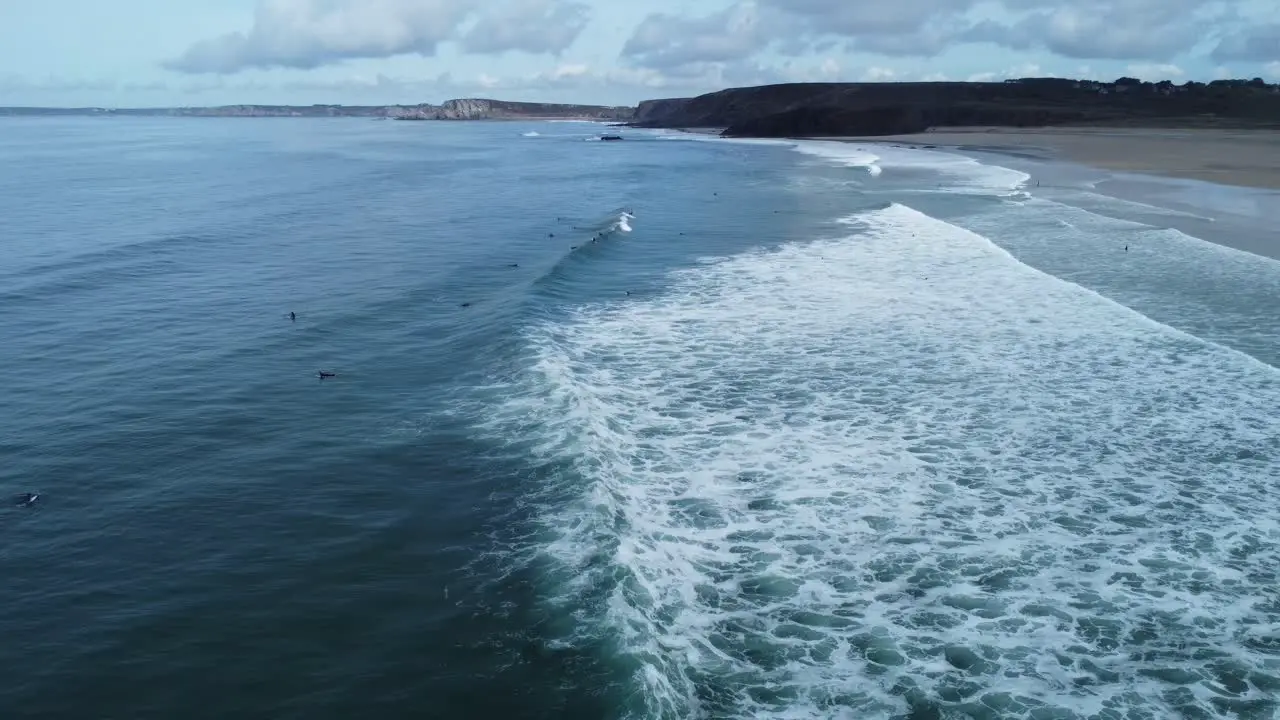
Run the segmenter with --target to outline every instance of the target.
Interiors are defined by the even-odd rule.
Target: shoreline
[[[1032,176],[1025,189],[1033,195],[1113,218],[1173,229],[1206,242],[1280,261],[1280,236],[1272,229],[1280,226],[1280,132],[1225,130],[1035,129],[975,128],[913,135],[855,138],[810,138],[816,140],[845,142],[960,154],[980,162],[1021,171]],[[1101,207],[1085,202],[1092,194],[1134,205],[1127,207]]]
[[[980,128],[952,128],[910,135],[816,138],[846,142],[892,144],[1010,155],[1028,160],[1073,162],[1115,172],[1194,180],[1222,185],[1280,190],[1280,131],[1264,130],[1087,128]]]

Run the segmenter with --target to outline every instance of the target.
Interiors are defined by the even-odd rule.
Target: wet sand
[[[1145,174],[1256,188],[1280,189],[1280,131],[1268,130],[1059,128],[1031,129],[998,128],[950,128],[943,130],[913,135],[838,139],[859,142],[888,142],[919,146],[934,145],[940,148],[1018,155],[1031,159],[1068,161],[1121,172]]]

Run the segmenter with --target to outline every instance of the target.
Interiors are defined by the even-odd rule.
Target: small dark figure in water
[[[471,306],[471,302],[465,302],[467,303],[462,303],[461,302],[460,307],[466,308]]]
[[[550,238],[554,238],[555,236],[555,234],[553,233],[549,233],[548,236]]]
[[[512,263],[508,265],[508,267],[515,268],[519,267],[520,266],[516,263]]]
[[[322,380],[328,378],[336,377],[336,373],[331,372],[327,372],[320,370],[317,374],[319,379]]]
[[[15,504],[20,507],[31,507],[40,495],[33,493],[21,493],[14,498]]]
[[[575,250],[578,249],[579,246],[571,246],[571,250]]]
[[[631,292],[629,291],[625,291],[625,294],[628,296],[632,295],[631,294]]]
[[[1127,254],[1128,250],[1128,245],[1126,244],[1124,248],[1124,250]]]
[[[289,316],[292,322],[296,322],[296,315],[292,310],[289,314]]]

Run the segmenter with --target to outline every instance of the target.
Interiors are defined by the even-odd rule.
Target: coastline
[[[959,128],[904,136],[812,138],[825,140],[959,153],[979,161],[1025,172],[1032,176],[1027,188],[1031,194],[1078,207],[1092,195],[1118,199],[1132,207],[1084,207],[1089,211],[1122,219],[1168,227],[1209,242],[1280,261],[1280,236],[1273,229],[1280,225],[1280,132],[1240,130],[1147,130],[1102,128],[1032,129],[998,128]]]
[[[1170,177],[1229,185],[1280,190],[1280,132],[1271,130],[1087,128],[980,128],[951,128],[914,135],[844,138],[830,138],[863,143],[890,143],[1009,154],[1031,159],[1068,161],[1118,172]]]

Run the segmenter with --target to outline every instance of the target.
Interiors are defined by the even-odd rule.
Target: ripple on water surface
[[[1271,717],[1280,680],[1280,607],[1275,594],[1280,559],[1271,467],[1280,453],[1272,415],[1280,400],[1277,371],[1237,353],[1172,330],[1081,288],[1025,267],[979,236],[896,205],[849,219],[853,235],[703,264],[678,276],[667,294],[651,300],[585,308],[568,322],[543,324],[530,334],[531,371],[509,388],[502,409],[483,429],[524,437],[539,460],[567,463],[542,515],[552,538],[540,550],[567,570],[551,594],[578,613],[580,633],[615,640],[620,661],[634,664],[648,717],[1045,717]]]

